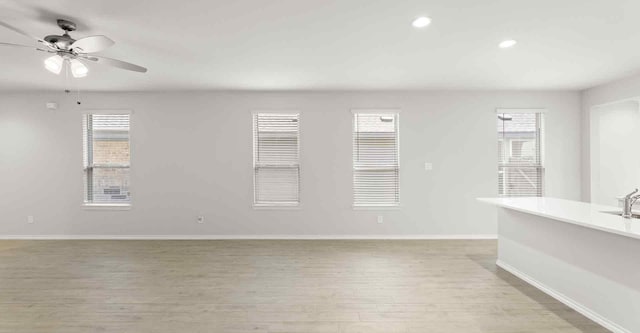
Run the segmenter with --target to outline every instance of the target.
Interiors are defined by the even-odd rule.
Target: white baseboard
[[[500,260],[496,260],[496,265],[512,274],[526,282],[550,296],[576,311],[595,322],[609,330],[616,333],[631,333],[631,332],[595,312],[581,304],[549,287],[531,277],[508,264]]]
[[[497,235],[0,235],[0,240],[474,240],[497,239]]]

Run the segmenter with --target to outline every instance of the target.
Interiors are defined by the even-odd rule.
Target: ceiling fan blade
[[[56,46],[42,39],[33,36],[27,33],[20,29],[1,21],[0,22],[0,26],[2,26],[17,33],[29,38],[33,39],[46,46],[50,48],[50,49],[57,50]]]
[[[20,29],[10,25],[4,22],[0,21],[0,25],[5,27],[6,28],[24,36],[37,40],[38,39],[32,36]]]
[[[119,68],[132,71],[143,73],[147,72],[147,68],[119,60],[101,56],[91,55],[93,56],[84,56],[81,58],[88,60],[96,62],[101,64],[108,65]]]
[[[32,46],[17,44],[10,43],[0,42],[0,46],[4,46],[17,47],[33,49],[44,52],[53,53],[55,53],[55,51],[51,50],[47,50],[39,48]]]
[[[17,44],[9,43],[0,42],[0,45],[16,47],[29,48],[35,49],[34,48],[36,47],[30,46]]]
[[[83,38],[76,41],[71,45],[71,49],[78,51],[82,53],[92,53],[101,51],[113,45],[115,42],[109,38],[105,36],[101,35],[96,35]]]

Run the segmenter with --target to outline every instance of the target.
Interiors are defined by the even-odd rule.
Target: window
[[[399,206],[399,160],[398,123],[399,113],[395,111],[354,111],[353,116],[353,178],[354,206],[368,207]]]
[[[85,205],[129,205],[131,200],[129,185],[130,181],[130,114],[85,114],[83,120],[83,142],[84,152],[83,156],[84,164]]]
[[[499,157],[498,166],[498,185],[499,195],[507,197],[542,196],[544,172],[543,161],[543,110],[515,110],[499,109],[497,116],[498,146]]]
[[[253,145],[254,167],[254,206],[298,206],[300,201],[299,196],[300,171],[299,156],[299,113],[265,113],[259,112],[253,114],[253,131],[254,141]]]

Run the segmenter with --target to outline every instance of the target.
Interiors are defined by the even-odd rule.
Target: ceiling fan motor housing
[[[62,35],[49,35],[44,38],[44,40],[50,43],[54,44],[60,49],[64,50],[68,50],[69,48],[76,40],[69,36],[68,32],[76,30],[76,24],[70,21],[62,19],[57,19],[57,25],[66,32]]]
[[[59,49],[64,50],[68,50],[69,48],[76,40],[72,38],[66,33],[62,35],[49,35],[44,38],[44,40],[48,42],[56,45]]]

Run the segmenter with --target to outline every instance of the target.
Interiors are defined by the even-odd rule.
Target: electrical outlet
[[[379,215],[378,217],[377,215],[377,223],[382,224],[384,221],[383,216]]]
[[[34,216],[27,216],[27,223],[34,223]]]
[[[425,169],[426,171],[430,171],[434,168],[433,167],[432,163],[427,162],[427,163],[424,164]]]
[[[204,216],[198,216],[197,219],[197,223],[201,224],[204,223]]]

